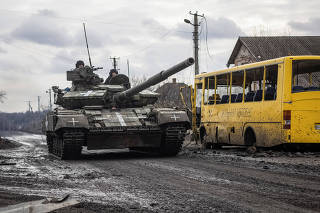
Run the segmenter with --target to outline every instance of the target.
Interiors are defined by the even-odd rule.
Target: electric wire
[[[209,58],[213,64],[218,66],[219,64],[215,62],[215,59],[214,61],[213,56],[210,52],[208,44],[208,27],[207,20],[205,16],[203,16],[203,18],[205,21],[205,27],[206,31],[205,36],[206,50],[207,54],[209,57]]]
[[[213,58],[210,53],[208,46],[208,31],[207,20],[205,16],[203,16],[204,21],[205,19],[206,33],[205,41],[206,43],[206,49],[208,54],[210,58]]]

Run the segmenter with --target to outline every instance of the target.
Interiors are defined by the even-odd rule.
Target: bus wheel
[[[256,139],[253,129],[249,127],[249,129],[248,127],[245,133],[244,138],[245,145],[250,146],[255,146],[256,144]]]
[[[208,149],[213,149],[213,145],[215,145],[211,142],[205,142],[204,145],[205,143],[205,148]]]
[[[203,143],[204,143],[204,139],[206,135],[206,131],[204,127],[201,127],[200,130],[200,142]]]

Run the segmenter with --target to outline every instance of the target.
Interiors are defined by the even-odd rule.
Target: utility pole
[[[195,75],[199,74],[199,58],[198,54],[199,48],[198,44],[199,40],[199,26],[200,26],[198,21],[198,17],[204,17],[204,15],[199,15],[198,12],[194,13],[191,13],[191,10],[189,13],[191,16],[192,14],[194,19],[192,24],[191,21],[187,19],[184,19],[184,22],[190,24],[194,26],[193,36],[194,46],[194,54],[195,64],[194,68],[195,72]]]
[[[128,77],[129,79],[129,60],[127,58],[127,67]]]
[[[118,66],[117,61],[118,60],[121,58],[117,57],[110,57],[110,58],[112,61],[113,69],[118,70],[120,70],[116,67]]]
[[[198,20],[198,16],[197,12],[194,14],[193,15],[190,11],[190,14],[194,16],[194,30],[193,34],[194,40],[193,38],[194,42],[194,50],[195,66],[195,75],[199,74],[199,60],[198,53],[199,49],[198,44],[199,39],[198,26],[199,28]]]
[[[52,106],[51,93],[51,88],[50,88],[45,92],[49,94],[49,110],[52,111]]]
[[[38,96],[38,112],[40,112],[40,96]]]
[[[24,101],[27,102],[28,108],[28,112],[32,112],[33,110],[31,105],[31,101],[29,99],[28,101]]]

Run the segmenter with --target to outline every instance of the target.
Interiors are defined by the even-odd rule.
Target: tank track
[[[77,159],[81,156],[82,146],[84,144],[85,140],[85,133],[80,130],[66,130],[60,135],[55,134],[53,137],[52,144],[52,152],[50,152],[50,149],[48,145],[49,154],[50,153],[54,155],[60,159],[65,160]]]
[[[46,139],[47,143],[48,153],[51,154],[53,153],[53,135],[49,133],[49,134],[46,135],[47,139],[47,141]]]
[[[186,128],[184,125],[172,124],[165,126],[163,134],[163,140],[160,149],[160,154],[166,156],[174,156],[178,154],[181,150],[184,139],[185,138]]]

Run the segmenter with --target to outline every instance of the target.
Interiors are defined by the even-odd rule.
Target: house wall
[[[236,57],[235,56],[235,60],[234,62],[235,66],[251,63],[256,62],[256,61],[247,48],[243,45],[242,45]]]

